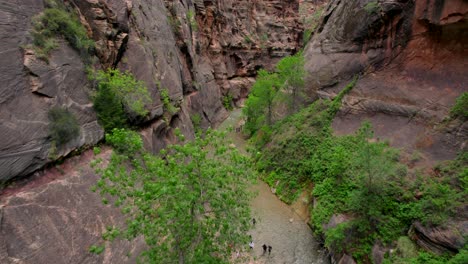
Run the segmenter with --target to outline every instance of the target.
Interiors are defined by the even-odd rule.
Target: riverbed
[[[278,199],[272,192],[269,185],[259,180],[252,188],[257,195],[251,202],[253,216],[256,220],[256,224],[252,226],[251,234],[254,244],[254,249],[250,251],[247,249],[240,257],[244,260],[240,263],[260,263],[283,264],[328,264],[327,255],[314,238],[312,232],[307,224],[307,216],[303,214],[299,215],[293,207],[289,206]],[[234,127],[238,124],[241,117],[241,109],[235,109],[225,121],[220,125],[219,129],[224,130],[230,127]],[[234,143],[241,152],[245,153],[246,142],[242,135],[234,130],[227,135]],[[271,254],[263,253],[262,244],[270,245],[272,248]]]

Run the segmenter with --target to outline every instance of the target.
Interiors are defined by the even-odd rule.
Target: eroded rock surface
[[[466,242],[465,238],[468,234],[468,221],[462,219],[462,220],[451,221],[444,226],[435,226],[431,227],[422,225],[419,221],[413,224],[409,233],[411,237],[420,247],[438,254],[453,253],[458,253],[462,249]]]
[[[179,127],[189,138],[194,132],[190,116],[199,115],[201,127],[215,126],[228,115],[222,103],[224,96],[239,106],[247,94],[257,70],[262,67],[271,68],[280,58],[297,51],[300,45],[302,29],[298,13],[299,1],[190,1],[90,0],[80,1],[66,1],[68,8],[75,11],[95,43],[95,57],[93,65],[97,68],[114,67],[132,72],[137,79],[144,81],[150,91],[153,103],[147,106],[150,114],[142,120],[134,120],[135,124],[144,124],[147,135],[152,134],[145,143],[156,152],[167,143],[174,142],[174,128]],[[0,44],[2,49],[1,74],[2,80],[0,106],[0,135],[3,139],[0,143],[0,182],[28,175],[52,161],[65,156],[74,150],[85,145],[93,145],[103,137],[103,131],[97,122],[89,96],[92,92],[94,83],[88,82],[83,61],[92,62],[92,58],[84,58],[82,53],[71,48],[62,40],[59,48],[52,52],[48,63],[37,59],[33,51],[26,46],[32,43],[30,34],[32,18],[44,9],[45,1],[12,1],[2,0],[0,9],[2,22],[0,28],[0,35],[7,39]],[[51,141],[47,113],[54,105],[70,109],[77,118],[81,128],[79,137],[56,149]],[[170,113],[165,109],[160,97],[161,89],[168,89],[171,102],[178,111]]]
[[[134,124],[140,126],[146,148],[156,152],[177,140],[174,131],[178,127],[188,139],[194,136],[192,117],[198,115],[201,127],[217,126],[228,114],[222,103],[225,96],[232,98],[233,104],[240,105],[247,94],[257,70],[262,67],[272,68],[279,59],[294,52],[299,48],[302,30],[298,15],[299,1],[236,1],[90,0],[76,0],[64,1],[70,10],[74,10],[95,44],[95,54],[89,57],[71,48],[65,40],[58,39],[59,47],[52,52],[47,62],[38,59],[31,47],[32,18],[44,10],[46,1],[22,1],[0,0],[1,71],[0,102],[0,188],[4,181],[31,175],[26,182],[1,190],[0,203],[0,263],[135,263],[139,252],[145,247],[142,239],[130,242],[118,241],[107,245],[103,254],[95,255],[89,252],[90,246],[104,243],[100,237],[107,227],[124,223],[119,211],[109,206],[102,205],[100,196],[88,190],[98,178],[87,165],[90,160],[88,152],[55,168],[34,172],[57,159],[64,157],[74,150],[95,144],[103,138],[104,131],[97,121],[90,98],[96,83],[88,80],[84,61],[98,69],[115,68],[130,72],[148,87],[154,103],[146,106],[150,114],[142,120],[133,120]],[[61,146],[54,146],[50,135],[48,113],[55,105],[69,109],[77,119],[80,127],[80,136]],[[172,107],[162,104],[161,89],[168,89]]]
[[[394,146],[420,150],[431,160],[441,160],[453,158],[457,152],[466,147],[467,135],[467,127],[466,122],[455,121],[442,123],[456,99],[467,88],[468,78],[466,74],[468,35],[468,4],[463,0],[449,1],[332,1],[325,11],[323,21],[312,40],[306,48],[305,53],[310,92],[322,97],[333,97],[349,80],[354,74],[363,74],[357,85],[345,99],[343,107],[333,125],[337,134],[347,134],[355,131],[362,121],[368,119],[373,123],[377,137],[389,139]]]
[[[119,209],[102,203],[102,196],[89,190],[97,182],[98,177],[89,166],[89,162],[94,158],[92,151],[87,151],[80,156],[72,158],[56,168],[35,176],[36,180],[10,189],[0,197],[0,263],[8,264],[21,263],[136,263],[136,259],[145,245],[142,238],[129,241],[117,239],[113,243],[105,242],[102,238],[102,234],[110,227],[119,227],[123,225],[124,218]],[[93,246],[105,246],[105,250],[99,255],[91,253],[89,248]],[[110,155],[110,150],[105,150],[99,157],[105,159]]]
[[[2,59],[0,63],[0,78],[3,82],[0,86],[0,182],[16,177],[28,175],[51,161],[52,146],[48,127],[49,121],[47,114],[49,109],[56,105],[67,107],[76,117],[80,126],[80,136],[53,151],[53,157],[61,157],[82,146],[96,144],[103,136],[103,130],[97,123],[96,118],[88,97],[88,81],[84,71],[84,66],[78,53],[62,41],[58,48],[51,53],[48,64],[36,58],[31,50],[21,48],[30,42],[29,31],[31,27],[31,18],[43,9],[42,1],[0,1],[0,34],[4,40],[0,45],[2,52]]]

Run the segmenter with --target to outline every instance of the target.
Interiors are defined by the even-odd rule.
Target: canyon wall
[[[281,58],[299,50],[302,29],[298,16],[299,1],[164,1],[160,0],[144,1],[109,1],[101,0],[75,1],[64,1],[68,8],[78,13],[82,23],[95,43],[94,68],[112,67],[130,71],[138,79],[144,81],[154,102],[146,107],[151,113],[138,123],[145,128],[143,133],[147,147],[157,151],[174,140],[173,129],[179,127],[187,137],[193,135],[193,126],[189,116],[196,114],[201,116],[201,127],[215,126],[228,115],[223,103],[240,105],[247,94],[256,71],[261,68],[270,68]],[[42,1],[10,1],[2,0],[0,9],[2,22],[0,33],[6,39],[0,44],[3,51],[1,67],[0,132],[0,181],[7,181],[15,177],[23,177],[62,157],[79,148],[96,144],[104,135],[92,107],[90,97],[94,89],[94,83],[88,80],[81,53],[71,48],[66,41],[61,40],[58,48],[53,50],[47,62],[37,58],[31,46],[32,19],[44,9],[45,5]],[[50,137],[48,111],[56,105],[69,109],[78,120],[80,127],[80,136],[55,149]],[[167,89],[172,103],[179,109],[176,113],[165,113],[160,96],[161,89]]]
[[[462,0],[440,1],[405,1],[342,1],[331,1],[324,12],[323,19],[314,37],[305,49],[306,65],[308,74],[309,93],[324,97],[333,97],[356,74],[362,75],[357,85],[345,99],[344,105],[333,125],[337,134],[347,134],[357,129],[365,118],[373,123],[377,137],[387,139],[394,146],[422,152],[429,161],[451,159],[462,149],[466,149],[468,125],[462,120],[447,120],[449,110],[459,95],[467,90],[468,76],[465,69],[468,64],[468,3]]]
[[[343,100],[343,105],[333,123],[334,132],[339,135],[350,134],[357,130],[365,119],[371,122],[378,140],[388,140],[391,146],[401,148],[403,152],[414,153],[422,157],[409,168],[422,167],[429,173],[432,166],[438,161],[452,159],[461,151],[467,151],[468,123],[464,118],[449,118],[449,112],[457,97],[468,90],[468,2],[463,0],[396,0],[382,0],[378,1],[360,0],[345,1],[333,0],[326,8],[315,35],[305,48],[308,94],[312,97],[333,98],[356,75],[360,75],[357,84]],[[466,206],[442,226],[425,227],[418,223],[414,223],[409,235],[420,247],[439,254],[457,252],[465,245],[463,237],[468,235]],[[389,250],[376,242],[372,250],[372,261],[381,264],[385,254],[389,254]],[[338,263],[356,263],[352,257],[343,252],[332,250],[331,256]],[[333,226],[345,220],[336,215],[327,224]]]
[[[95,43],[95,51],[91,58],[71,47],[68,42],[59,38],[58,48],[54,49],[46,61],[39,59],[31,45],[33,41],[31,34],[33,18],[42,12],[49,1],[26,0],[22,1],[0,0],[0,29],[2,57],[0,66],[0,189],[5,181],[17,180],[12,185],[0,190],[0,263],[134,263],[144,245],[142,237],[132,241],[105,242],[101,237],[108,227],[123,225],[124,220],[119,211],[111,206],[102,204],[100,195],[89,191],[99,178],[88,165],[94,157],[90,149],[60,164],[53,163],[72,153],[78,153],[88,146],[93,146],[103,138],[105,132],[98,122],[90,99],[95,89],[95,82],[88,79],[86,63],[97,69],[114,68],[130,72],[147,86],[153,100],[153,104],[145,106],[149,113],[145,118],[134,122],[140,127],[147,148],[155,152],[175,141],[174,129],[179,128],[188,138],[193,137],[194,129],[191,117],[199,115],[201,127],[215,126],[228,115],[224,104],[242,105],[257,69],[264,67],[271,68],[281,58],[299,50],[302,29],[298,16],[299,1],[247,1],[225,0],[200,1],[126,0],[62,0],[70,12],[75,12]],[[80,127],[79,136],[63,145],[55,146],[50,135],[49,110],[56,106],[67,108],[76,118]],[[167,112],[161,99],[161,89],[168,89],[171,103],[178,111]],[[98,255],[89,252],[92,245],[105,247],[104,252]],[[104,159],[110,154],[108,149],[99,156]],[[47,164],[54,164],[43,170]]]

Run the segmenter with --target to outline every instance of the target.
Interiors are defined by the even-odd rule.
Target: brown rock
[[[102,205],[102,197],[97,193],[91,193],[90,188],[98,179],[89,166],[89,162],[94,158],[92,151],[87,151],[82,156],[67,161],[60,167],[59,171],[49,170],[40,177],[43,183],[31,182],[16,190],[11,190],[0,198],[0,263],[88,263],[135,263],[139,254],[145,247],[145,243],[141,237],[131,241],[117,239],[111,243],[106,243],[101,236],[108,226],[121,227],[125,221],[119,209],[109,205]],[[98,255],[89,252],[89,248],[93,245],[105,245],[105,251]],[[108,158],[110,151],[105,149],[100,158]]]
[[[344,254],[337,263],[340,264],[356,264],[356,263],[352,257],[346,254]]]
[[[344,104],[338,116],[334,121],[333,128],[339,134],[347,134],[353,132],[365,118],[373,124],[377,137],[389,139],[394,146],[410,149],[417,148],[426,155],[430,161],[454,158],[457,152],[466,147],[467,133],[459,133],[460,129],[435,129],[434,124],[441,123],[447,115],[457,96],[467,89],[468,77],[465,73],[468,55],[467,50],[462,48],[467,43],[468,9],[466,2],[461,0],[449,1],[378,1],[377,7],[370,1],[331,1],[324,13],[323,23],[319,25],[315,35],[305,49],[306,65],[309,94],[313,97],[313,91],[318,91],[319,97],[329,98],[338,93],[354,74],[363,73],[362,77],[349,95],[345,97]]]
[[[444,227],[440,226],[430,227],[424,226],[419,222],[414,223],[409,231],[411,239],[415,241],[420,247],[438,254],[451,253],[457,253],[466,244],[465,238],[468,234],[468,221],[464,220],[459,221],[449,221]]]

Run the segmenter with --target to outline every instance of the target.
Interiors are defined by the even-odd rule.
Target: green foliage
[[[379,5],[378,1],[373,1],[368,3],[364,6],[364,10],[370,14],[375,13],[380,9],[380,5]]]
[[[257,79],[245,104],[243,111],[246,121],[244,130],[251,136],[254,136],[258,131],[271,129],[275,122],[282,119],[283,115],[277,112],[284,112],[283,110],[275,111],[279,108],[284,107],[285,101],[290,114],[299,110],[303,102],[305,96],[304,89],[305,85],[304,80],[305,74],[304,65],[305,61],[301,52],[295,55],[283,58],[276,66],[276,72],[269,72],[263,69],[258,71]],[[259,139],[259,141],[264,141],[264,139]]]
[[[100,245],[93,245],[89,248],[89,252],[92,253],[93,253],[97,255],[101,254],[105,249],[105,246],[104,245],[98,246]]]
[[[101,148],[100,148],[96,146],[97,147],[93,147],[93,154],[96,155],[100,154],[101,152]]]
[[[132,74],[128,72],[123,73],[115,69],[109,69],[105,71],[101,70],[97,72],[96,79],[98,83],[97,91],[93,98],[94,107],[97,113],[100,122],[106,131],[110,131],[114,128],[120,128],[127,127],[129,123],[138,118],[144,117],[149,112],[145,109],[145,105],[152,103],[149,93],[143,82],[136,80]]]
[[[260,156],[257,165],[259,170],[266,172],[268,176],[266,179],[272,183],[278,182],[277,192],[285,202],[292,202],[298,195],[302,191],[302,187],[313,177],[317,179],[322,179],[327,176],[339,174],[347,164],[348,157],[344,148],[340,146],[336,146],[331,139],[331,131],[329,128],[332,120],[338,109],[344,94],[348,92],[354,85],[357,80],[353,80],[332,102],[320,100],[312,104],[308,107],[278,122],[266,135],[272,138],[271,142],[268,138],[264,138],[257,136],[253,138],[258,147],[263,147],[267,142],[270,148]],[[276,174],[269,174],[272,170]],[[324,164],[330,167],[324,168]]]
[[[80,127],[76,118],[68,109],[60,107],[55,107],[50,109],[48,113],[48,117],[50,121],[49,128],[51,137],[53,141],[56,144],[60,146],[79,136],[80,131]]]
[[[111,241],[115,240],[119,235],[120,237],[120,230],[114,227],[109,226],[106,228],[106,232],[103,233],[102,238],[107,241]]]
[[[250,36],[249,35],[245,35],[244,37],[244,41],[248,44],[254,43],[253,42]]]
[[[247,232],[250,226],[250,207],[249,202],[251,195],[247,190],[254,175],[250,170],[250,161],[224,140],[224,134],[209,130],[202,137],[196,136],[196,140],[180,145],[174,145],[161,152],[161,156],[155,156],[142,150],[142,141],[137,133],[120,129],[114,129],[112,134],[106,135],[106,139],[115,149],[107,167],[97,170],[102,177],[96,184],[103,197],[114,197],[106,200],[120,207],[127,217],[126,230],[120,231],[107,230],[105,238],[112,239],[119,235],[129,238],[143,235],[149,248],[142,256],[145,263],[226,263],[233,251],[248,242]]]
[[[275,73],[270,73],[265,70],[259,70],[255,84],[253,86],[250,94],[242,113],[246,116],[246,121],[245,128],[246,132],[252,135],[262,127],[265,126],[271,126],[273,122],[273,104],[280,85],[278,75]]]
[[[231,94],[226,94],[228,95],[223,96],[222,101],[224,107],[229,111],[233,110],[233,106],[232,104],[233,98]]]
[[[456,101],[455,105],[451,108],[450,113],[451,116],[454,117],[458,117],[462,119],[467,120],[468,118],[468,92],[463,92],[456,100]]]
[[[192,10],[188,10],[187,15],[187,20],[192,30],[196,32],[197,30],[198,32],[198,24],[195,18],[195,12]]]
[[[305,84],[304,79],[305,75],[305,71],[304,67],[305,61],[302,53],[298,53],[294,55],[286,57],[279,61],[277,65],[276,64],[276,69],[283,92],[290,95],[286,97],[289,104],[290,114],[295,112],[298,110],[300,103],[300,99],[305,98],[304,92],[304,88]]]
[[[59,36],[63,37],[73,48],[80,52],[82,56],[88,56],[92,51],[94,47],[94,41],[88,38],[86,30],[80,22],[77,16],[72,12],[67,12],[63,4],[58,4],[54,1],[49,1],[49,8],[46,8],[43,13],[33,18],[33,29],[31,33],[33,37],[33,44],[38,57],[47,61],[47,58],[50,51],[58,47],[56,37]]]
[[[143,143],[139,134],[134,131],[121,128],[113,128],[112,133],[106,134],[106,142],[112,146],[117,152],[122,153],[128,156],[134,156],[143,149]]]
[[[315,185],[312,194],[316,199],[311,217],[311,223],[315,233],[325,237],[325,245],[336,250],[342,250],[350,254],[359,261],[368,260],[372,247],[376,241],[390,243],[405,234],[414,221],[420,221],[426,224],[441,224],[468,198],[466,188],[468,181],[468,154],[462,153],[458,159],[439,166],[439,177],[435,179],[427,176],[418,181],[409,180],[406,176],[408,168],[399,162],[399,151],[389,147],[387,143],[376,141],[373,137],[371,125],[365,122],[355,135],[337,137],[332,134],[331,122],[339,109],[344,95],[352,89],[356,82],[356,77],[332,102],[319,100],[308,107],[276,123],[271,129],[268,140],[259,145],[268,149],[257,150],[257,168],[263,173],[265,181],[276,189],[278,195],[287,202],[293,201],[304,186]],[[328,223],[333,215],[339,213],[352,216],[353,220],[339,225],[333,229],[324,230],[323,226]],[[415,193],[422,193],[422,197],[415,198]],[[253,137],[254,141],[259,138]]]
[[[160,90],[160,94],[162,102],[163,102],[164,108],[168,114],[169,113],[171,115],[176,113],[178,110],[171,102],[168,89],[163,88],[161,89]]]
[[[192,124],[196,131],[197,130],[201,128],[201,121],[202,119],[200,114],[196,113],[194,114],[192,114],[191,117]]]

